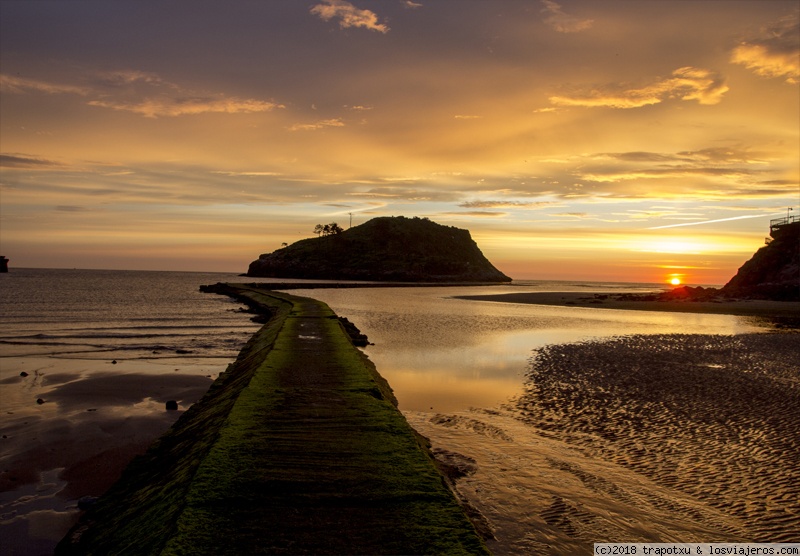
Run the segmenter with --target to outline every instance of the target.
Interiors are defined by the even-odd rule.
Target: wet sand
[[[115,364],[108,360],[20,357],[2,358],[0,381],[2,418],[0,422],[0,519],[3,553],[8,555],[51,553],[55,544],[75,522],[79,514],[77,503],[82,496],[100,496],[118,479],[123,469],[134,456],[144,453],[150,444],[170,427],[186,408],[201,398],[216,376],[230,363],[227,359],[200,359],[120,360]],[[166,411],[165,404],[168,399],[180,402],[178,411]]]
[[[432,440],[434,447],[459,454],[470,471],[457,485],[464,497],[482,512],[497,539],[488,544],[494,554],[590,554],[592,542],[704,542],[717,541],[800,542],[800,334],[788,332],[734,336],[700,335],[629,336],[605,342],[551,345],[534,352],[524,394],[504,408],[447,414],[409,414],[412,425]]]
[[[760,300],[691,301],[637,301],[620,299],[620,294],[606,293],[560,292],[525,292],[503,294],[458,296],[456,298],[481,301],[583,307],[608,309],[683,312],[770,317],[791,317],[800,318],[800,302],[791,302]]]

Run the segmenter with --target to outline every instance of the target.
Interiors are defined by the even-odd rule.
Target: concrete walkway
[[[84,530],[77,529],[59,546],[63,553],[119,553],[117,549],[147,548],[135,554],[480,554],[488,553],[434,464],[427,448],[394,405],[391,391],[366,357],[352,345],[334,313],[322,302],[238,286],[229,293],[246,298],[251,305],[269,306],[275,315],[245,349],[220,384],[180,420],[150,456],[123,476],[121,488],[111,490],[97,506],[100,511],[124,511],[135,523],[127,524],[117,516],[110,521],[94,510],[83,519]],[[145,510],[149,502],[158,499],[160,494],[172,500],[159,515]],[[227,405],[229,409],[205,422],[204,405]],[[185,470],[179,475],[158,479],[157,469],[166,465]],[[140,544],[135,538],[143,539],[159,529],[159,541]],[[181,437],[182,453],[168,436]],[[201,437],[190,446],[189,429]],[[235,374],[251,376],[234,384]],[[146,520],[135,518],[137,504]],[[153,519],[167,521],[153,528]]]

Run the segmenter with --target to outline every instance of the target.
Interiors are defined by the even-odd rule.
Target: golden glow
[[[681,284],[681,279],[677,277],[674,277],[670,279],[670,284],[674,286],[677,286]]]
[[[308,236],[319,222],[362,223],[375,216],[418,216],[469,230],[488,259],[517,279],[586,279],[667,283],[673,272],[691,272],[691,283],[724,284],[764,241],[770,220],[797,203],[800,163],[797,11],[782,2],[643,3],[638,10],[587,0],[540,2],[544,10],[513,2],[463,3],[456,12],[446,3],[374,3],[369,11],[351,1],[314,1],[315,8],[280,9],[266,1],[241,12],[210,8],[197,16],[243,35],[230,42],[223,35],[209,60],[196,54],[209,48],[206,38],[183,24],[183,11],[171,4],[152,8],[169,33],[147,34],[147,49],[120,43],[94,49],[108,23],[85,2],[60,3],[64,18],[42,18],[36,2],[4,2],[0,46],[0,246],[16,267],[110,267],[243,270],[254,257]],[[125,36],[142,37],[143,18],[112,19]],[[281,52],[280,56],[242,57],[241,44],[257,52]],[[88,40],[64,43],[65,27]],[[682,49],[663,49],[666,43],[682,44]],[[70,60],[63,68],[50,61]]]
[[[709,246],[704,245],[695,240],[654,240],[645,242],[641,245],[640,250],[648,252],[675,254],[700,254],[706,251],[710,250]]]

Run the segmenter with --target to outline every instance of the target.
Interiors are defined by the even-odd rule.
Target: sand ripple
[[[665,499],[659,502],[663,508],[693,519],[703,519],[711,530],[760,542],[800,541],[800,336],[789,333],[730,336],[698,335],[629,336],[610,341],[548,346],[537,351],[531,362],[528,388],[517,404],[525,422],[582,450],[587,457],[598,458],[637,471],[661,486],[680,491],[718,510],[725,519],[709,522],[709,513]],[[576,524],[593,520],[565,501],[557,498],[542,515],[546,523],[579,532]],[[614,492],[615,485],[601,477],[585,475],[581,469],[553,461],[552,465],[576,476],[585,486],[623,498],[624,503],[636,504],[628,492]]]

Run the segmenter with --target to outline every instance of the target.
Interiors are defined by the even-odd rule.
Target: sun
[[[674,277],[669,280],[670,285],[677,286],[681,284],[681,282],[680,278],[676,277]]]

